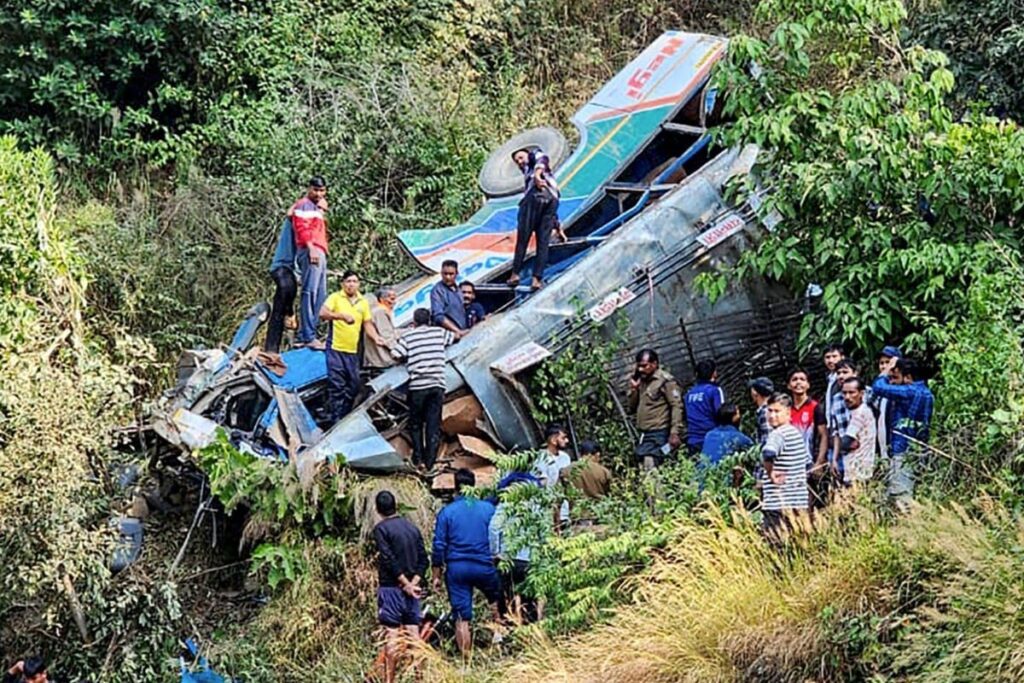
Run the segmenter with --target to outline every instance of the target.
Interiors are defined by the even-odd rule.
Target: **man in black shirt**
[[[378,493],[375,500],[376,510],[382,519],[375,527],[373,533],[379,555],[378,567],[379,585],[377,596],[379,621],[388,634],[385,649],[385,683],[391,683],[395,680],[397,660],[404,628],[406,640],[415,640],[419,638],[419,625],[421,621],[420,598],[422,594],[422,581],[428,567],[428,558],[421,533],[418,528],[406,519],[398,515],[395,497],[390,491],[385,490]]]
[[[3,677],[2,683],[49,683],[49,679],[46,664],[41,658],[36,657],[32,657],[25,660],[20,660],[13,665],[6,673]]]

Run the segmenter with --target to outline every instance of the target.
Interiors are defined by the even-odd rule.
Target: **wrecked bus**
[[[715,149],[708,131],[721,107],[709,80],[712,66],[725,53],[725,39],[669,31],[661,36],[603,87],[573,118],[581,141],[568,159],[549,129],[524,133],[494,152],[480,176],[488,200],[467,223],[448,229],[402,233],[401,245],[426,272],[402,284],[395,314],[397,326],[410,321],[413,308],[425,305],[442,259],[457,259],[462,277],[475,281],[479,301],[493,314],[448,350],[443,428],[448,452],[439,454],[439,462],[473,464],[485,480],[493,471],[486,463],[490,451],[534,447],[540,439],[522,374],[614,316],[628,319],[627,336],[637,346],[658,346],[665,364],[684,382],[698,356],[716,358],[725,384],[750,376],[750,364],[784,363],[800,316],[781,293],[764,283],[737,283],[713,304],[694,289],[696,275],[732,263],[775,222],[757,219],[762,193],[752,176],[758,149]],[[301,469],[331,459],[367,473],[407,470],[405,367],[397,365],[368,381],[354,410],[335,424],[325,420],[326,366],[323,352],[301,349],[281,353],[284,369],[265,364],[253,344],[270,307],[260,303],[250,310],[234,338],[224,349],[186,351],[178,385],[164,395],[150,425],[166,441],[187,450],[207,445],[222,426],[238,447],[264,457],[293,460]],[[554,150],[555,174],[563,194],[558,214],[569,241],[552,247],[541,291],[507,287],[522,178],[511,164],[510,151],[532,144]],[[738,178],[744,188],[738,200],[726,201],[725,187]],[[629,359],[625,357],[609,373],[624,371]],[[443,472],[434,488],[447,486]]]

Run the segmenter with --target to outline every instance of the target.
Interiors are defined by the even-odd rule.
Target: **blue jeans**
[[[327,281],[327,263],[325,254],[321,256],[319,264],[315,265],[310,263],[308,247],[297,250],[296,260],[299,266],[301,275],[301,296],[299,308],[300,325],[296,341],[300,343],[309,343],[315,340],[319,313],[326,299]]]

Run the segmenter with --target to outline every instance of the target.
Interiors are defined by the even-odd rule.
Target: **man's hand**
[[[9,669],[8,673],[13,676],[16,676],[22,674],[24,670],[24,660],[19,660]]]
[[[432,589],[434,593],[439,593],[441,590],[441,577],[436,575],[432,578]]]
[[[336,317],[347,324],[352,324],[355,322],[355,318],[351,315],[346,313],[338,313]]]
[[[318,248],[310,246],[309,251],[309,261],[311,265],[318,266],[321,262],[324,255],[322,251]]]
[[[402,586],[402,590],[408,595],[413,598],[418,599],[422,596],[422,591],[421,587],[410,582],[408,582]]]
[[[673,450],[679,448],[681,444],[681,437],[677,434],[671,434],[668,439],[668,444]]]
[[[773,484],[777,486],[781,486],[785,483],[786,479],[785,475],[777,470],[773,469],[770,475],[771,480]]]
[[[836,480],[840,480],[840,472],[837,464],[834,463],[830,465],[830,470],[833,476]]]
[[[324,211],[330,210],[326,198],[321,198],[317,203],[317,207]]]
[[[640,388],[641,380],[635,377],[630,377],[629,380],[630,391],[636,391]]]

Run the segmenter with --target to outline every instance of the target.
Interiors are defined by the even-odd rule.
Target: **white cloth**
[[[850,412],[850,422],[843,436],[848,436],[857,440],[858,448],[845,454],[843,458],[844,480],[847,483],[870,480],[873,475],[875,463],[875,449],[877,436],[875,418],[871,410],[865,402]]]
[[[540,478],[543,484],[548,490],[552,490],[559,482],[560,472],[571,465],[571,460],[568,454],[560,450],[555,457],[545,448],[539,455],[533,466],[533,473]],[[564,522],[569,522],[569,505],[567,500],[563,500],[560,509],[560,519]]]

